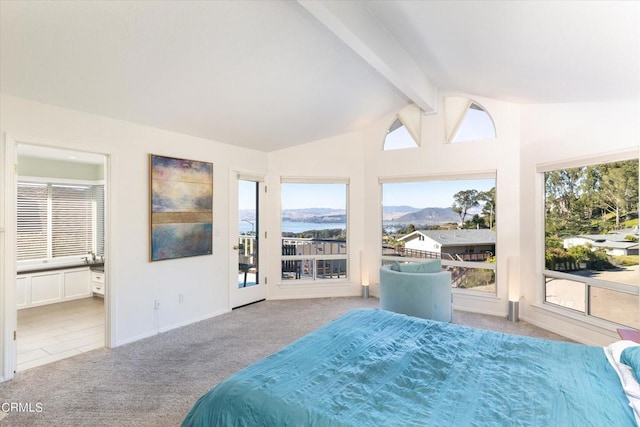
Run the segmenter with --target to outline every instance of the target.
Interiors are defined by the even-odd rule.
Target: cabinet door
[[[33,275],[31,279],[31,304],[41,304],[58,301],[62,298],[61,273],[57,272]]]
[[[67,299],[72,298],[89,296],[91,294],[90,273],[88,269],[81,271],[68,271],[64,272],[64,294],[63,298]]]
[[[28,292],[27,292],[30,288],[29,281],[30,283],[30,277],[17,277],[16,282],[17,287],[16,290],[16,299],[17,301],[16,308],[20,308],[25,307],[29,303],[28,298]]]

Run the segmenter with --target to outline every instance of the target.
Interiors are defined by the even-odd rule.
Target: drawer
[[[94,282],[92,284],[92,292],[96,294],[103,295],[104,295],[104,285],[100,283]]]
[[[105,280],[104,279],[104,273],[96,272],[92,271],[91,274],[91,281],[94,282],[98,282],[104,284]]]

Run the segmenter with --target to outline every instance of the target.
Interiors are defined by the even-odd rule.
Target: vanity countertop
[[[97,264],[93,264],[89,265],[89,266],[92,271],[103,272],[104,272],[104,263],[101,263]]]
[[[40,266],[33,268],[27,268],[18,270],[16,274],[30,274],[51,271],[72,269],[75,268],[89,267],[93,271],[104,272],[104,263],[88,264],[84,263],[82,264],[72,265],[52,266],[48,267],[44,266]]]

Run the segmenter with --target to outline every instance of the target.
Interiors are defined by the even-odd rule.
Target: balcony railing
[[[282,238],[282,280],[306,280],[347,278],[347,245],[345,240],[301,238]]]
[[[282,238],[282,262],[282,280],[289,280],[339,279],[347,277],[347,245],[345,240],[301,238]],[[248,268],[249,274],[254,273],[257,265],[256,236],[239,235],[238,239],[239,263],[242,268]]]
[[[240,263],[257,265],[256,236],[244,235],[239,235],[238,241],[239,261]]]
[[[400,247],[383,247],[382,266],[394,262],[419,262],[428,259],[442,259],[442,270],[451,272],[452,280],[452,287],[492,293],[496,293],[495,280],[495,271],[496,267],[495,263],[486,262],[494,255],[490,252],[452,254],[411,249]]]
[[[393,249],[394,255],[416,258],[435,258],[459,261],[485,262],[494,255],[489,251],[474,253],[456,253],[452,254],[448,253],[434,252],[407,248],[400,246]]]
[[[629,327],[640,328],[639,314],[640,310],[638,303],[640,298],[640,287],[636,284],[626,284],[556,271],[545,270],[544,274],[545,280],[545,302],[590,317],[601,319]]]

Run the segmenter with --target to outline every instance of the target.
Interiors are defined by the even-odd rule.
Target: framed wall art
[[[161,156],[150,154],[150,260],[154,261],[212,254],[213,190],[213,163]]]

